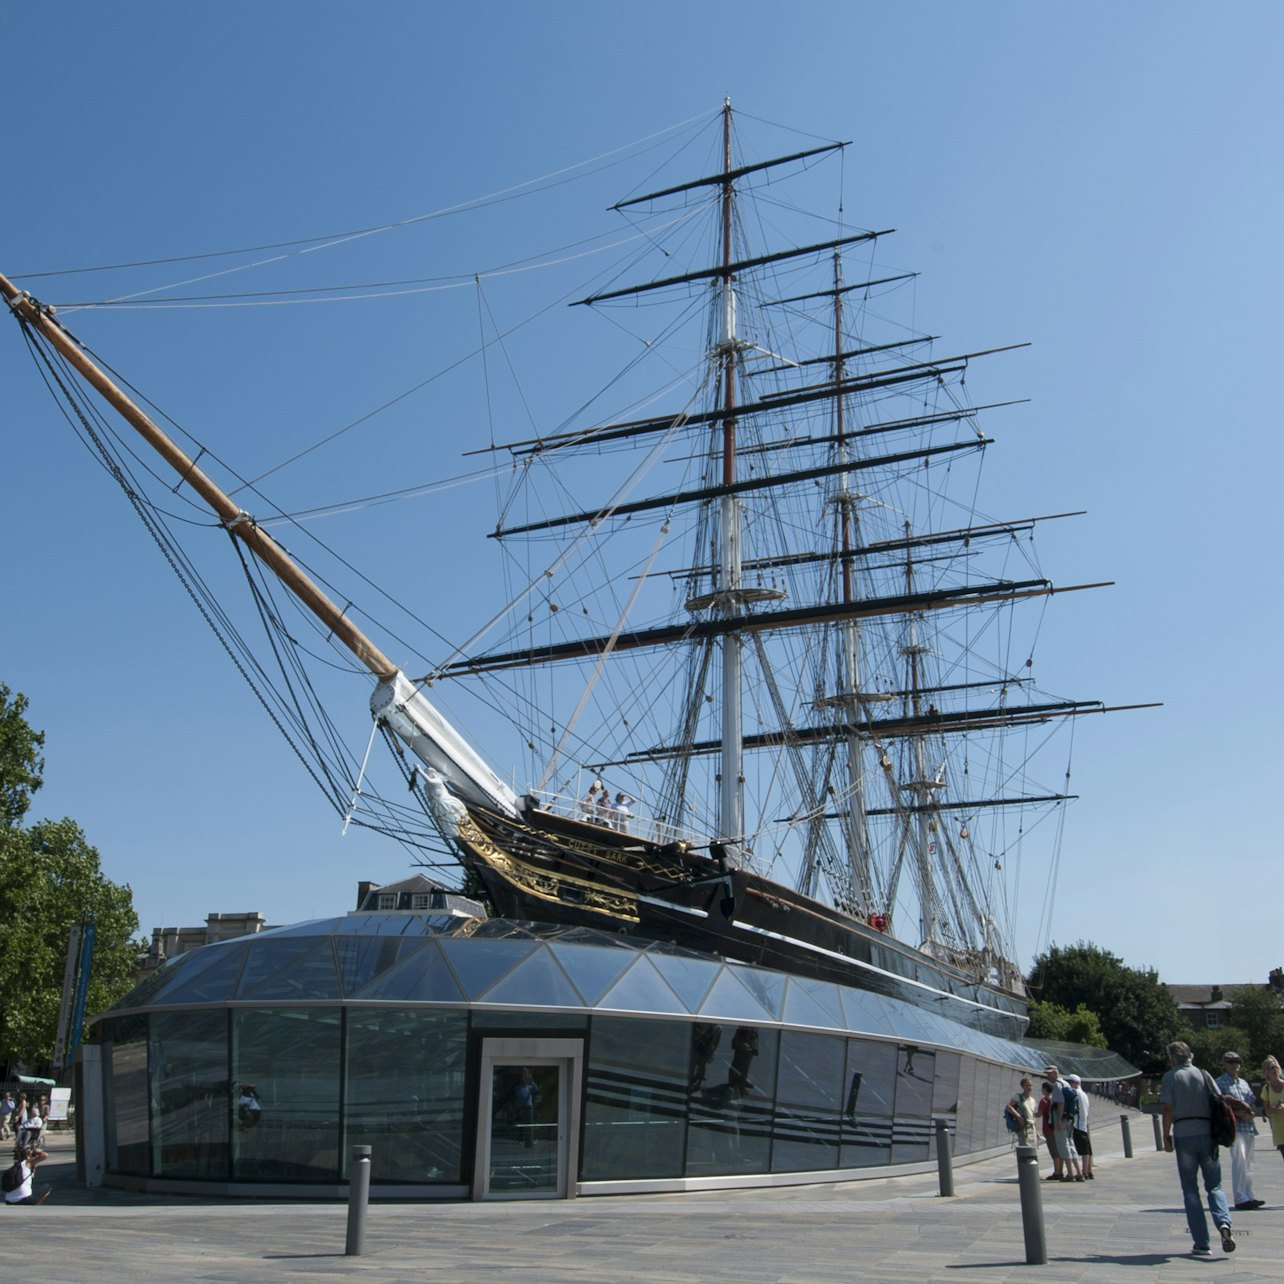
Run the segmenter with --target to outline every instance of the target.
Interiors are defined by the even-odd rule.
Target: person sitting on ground
[[[24,1150],[20,1149],[15,1152],[15,1160],[21,1165],[21,1174],[19,1183],[13,1190],[5,1192],[4,1199],[6,1205],[38,1205],[44,1203],[51,1192],[51,1186],[45,1185],[37,1192],[34,1186],[34,1178],[37,1166],[48,1158],[48,1154],[34,1145]]]

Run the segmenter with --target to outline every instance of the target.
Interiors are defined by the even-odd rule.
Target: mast
[[[859,624],[855,619],[846,619],[841,626],[841,662],[838,679],[846,726],[847,805],[842,823],[853,885],[867,909],[872,902],[869,847],[863,774],[863,745],[854,727],[862,685],[859,650],[860,641]],[[841,583],[843,604],[850,604],[855,600],[853,550],[856,542],[857,498],[851,493],[847,472],[839,474],[836,498],[840,528]],[[843,295],[841,255],[835,250],[833,265],[834,354],[832,375],[835,386],[842,387],[845,375],[845,356],[843,348],[842,311]],[[844,396],[836,397],[834,434],[840,464],[848,460]]]
[[[440,773],[453,789],[468,800],[482,801],[515,815],[518,803],[514,792],[491,770],[467,741],[423,695],[390,658],[351,620],[264,529],[229,497],[91,358],[45,307],[0,274],[0,291],[18,320],[40,335],[117,411],[213,511],[229,534],[240,540],[378,681],[371,698],[371,712],[395,734],[423,764]]]
[[[716,355],[722,366],[723,407],[722,450],[722,485],[728,489],[720,501],[719,540],[720,579],[717,612],[729,620],[738,612],[738,596],[741,585],[739,497],[730,489],[735,483],[736,421],[734,415],[736,399],[735,373],[738,356],[734,278],[732,270],[732,201],[734,192],[731,149],[731,106],[727,98],[723,113],[724,172],[721,195],[723,270],[721,278],[720,329]],[[743,758],[741,708],[741,637],[736,631],[727,631],[722,638],[722,699],[721,722],[722,741],[718,828],[722,837],[738,842],[743,838]]]

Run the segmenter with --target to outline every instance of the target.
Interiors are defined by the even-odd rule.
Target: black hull
[[[682,844],[661,846],[595,825],[533,810],[517,821],[474,807],[456,835],[464,862],[484,882],[495,913],[503,917],[602,928],[641,938],[664,941],[705,954],[862,989],[913,1004],[933,1014],[1000,1037],[1019,1041],[1028,1022],[1022,997],[897,941],[867,924],[752,873],[686,850]]]

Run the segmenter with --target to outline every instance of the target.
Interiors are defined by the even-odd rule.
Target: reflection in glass
[[[340,1174],[339,1127],[340,1015],[338,1009],[238,1009],[233,1011],[233,1072],[227,1105],[232,1117],[233,1178],[240,1180],[297,1181],[336,1181]]]
[[[845,1090],[840,1165],[845,1168],[871,1166],[889,1163],[897,1068],[897,1047],[892,1044],[863,1040],[847,1040],[846,1066],[844,1074]]]
[[[687,1175],[694,1176],[768,1171],[774,1097],[778,1032],[745,1025],[741,1026],[697,1024],[692,1029]]]
[[[495,1064],[492,1069],[491,1125],[488,1192],[495,1194],[554,1194],[558,1193],[560,1067],[555,1064],[533,1065]]]
[[[919,1162],[928,1159],[934,1128],[931,1117],[935,1053],[912,1044],[900,1046],[897,1051],[897,1070],[893,1142],[891,1161],[895,1163]]]
[[[345,1158],[355,1144],[372,1146],[372,1182],[458,1182],[462,1180],[462,1145],[467,1029],[466,1013],[387,1008],[349,1010],[346,1060]]]
[[[781,1032],[772,1154],[772,1171],[828,1170],[838,1166],[840,1133],[845,1103],[853,1097],[850,1091],[844,1094],[844,1042],[829,1036],[791,1031]]]
[[[105,1107],[109,1124],[107,1166],[114,1172],[147,1175],[149,1162],[148,1132],[147,1023],[144,1017],[116,1019],[110,1023],[103,1054],[105,1065]]]
[[[691,1028],[685,1023],[599,1016],[592,1022],[586,1099],[582,1173],[587,1180],[681,1176],[685,1146]]]
[[[229,1177],[228,1052],[228,1015],[225,1009],[215,1011],[159,1013],[151,1017],[150,1046],[152,1101],[153,1170],[156,1175],[225,1180]]]

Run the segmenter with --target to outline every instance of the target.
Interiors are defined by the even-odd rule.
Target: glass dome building
[[[103,1097],[102,1180],[120,1186],[214,1192],[343,1195],[353,1146],[372,1146],[372,1191],[377,1197],[511,1198],[841,1179],[935,1163],[937,1120],[944,1120],[959,1158],[1008,1145],[1000,1113],[1023,1071],[1043,1069],[1044,1053],[963,1027],[923,1008],[864,991],[701,956],[675,947],[592,931],[437,912],[355,912],[206,946],[166,964],[96,1022]]]

